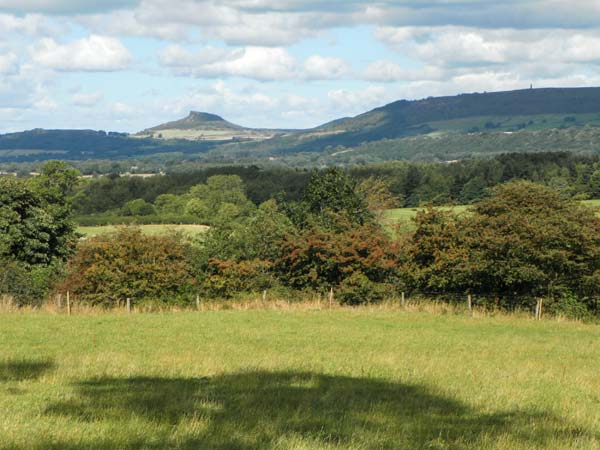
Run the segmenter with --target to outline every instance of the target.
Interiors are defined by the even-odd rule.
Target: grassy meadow
[[[148,225],[138,225],[144,234],[157,235],[165,234],[171,231],[175,231],[182,232],[186,234],[194,234],[203,232],[207,230],[209,226],[190,224],[152,224]],[[114,232],[119,227],[116,225],[108,225],[104,226],[78,226],[77,231],[87,237],[102,235]]]
[[[416,215],[421,208],[396,208],[387,210],[383,216],[382,220],[386,225],[391,226],[398,224],[403,224],[405,229],[408,230],[413,226],[411,221]],[[455,206],[446,206],[438,207],[438,209],[450,211],[457,213],[463,213],[468,210],[469,206],[467,205],[459,205]],[[600,199],[595,199],[593,200],[585,200],[581,203],[589,207],[600,208]]]
[[[47,312],[1,313],[0,319],[0,450],[118,449],[336,449],[340,450],[411,449],[600,449],[600,326],[565,322],[540,322],[514,317],[469,317],[459,314],[434,315],[426,313],[359,308],[355,309],[313,310],[309,309],[212,311],[125,315],[118,312],[68,316]]]

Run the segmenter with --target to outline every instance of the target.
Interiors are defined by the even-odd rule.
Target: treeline
[[[360,184],[338,168],[312,173],[299,201],[282,202],[272,199],[255,206],[245,195],[242,180],[236,176],[214,176],[191,190],[197,195],[199,208],[212,208],[212,226],[207,233],[191,237],[181,235],[145,236],[137,228],[124,228],[115,234],[77,241],[64,199],[74,180],[69,169],[58,164],[45,170],[41,179],[24,180],[3,179],[0,201],[1,270],[2,290],[22,302],[34,302],[51,293],[69,291],[79,302],[112,307],[131,297],[135,304],[172,305],[192,305],[196,296],[223,301],[268,290],[273,295],[295,298],[304,295],[322,295],[334,288],[336,301],[349,305],[375,303],[398,296],[401,292],[452,301],[472,293],[476,303],[489,308],[528,309],[542,296],[547,312],[586,319],[600,313],[600,220],[594,212],[544,186],[525,181],[511,182],[494,187],[486,198],[475,203],[468,214],[458,215],[429,208],[417,215],[412,232],[392,233],[381,226],[376,215],[394,200],[385,182],[372,177]],[[33,285],[45,287],[33,293],[29,287]],[[212,203],[201,204],[208,197]]]
[[[436,205],[468,204],[485,197],[488,189],[511,180],[528,180],[553,188],[566,198],[600,198],[600,158],[580,156],[559,152],[532,154],[505,154],[489,160],[476,160],[462,161],[450,164],[397,162],[381,165],[371,165],[345,169],[345,173],[357,183],[373,177],[383,180],[387,184],[399,207],[413,207],[428,203]],[[206,183],[210,177],[218,175],[236,175],[242,179],[248,199],[256,206],[271,198],[286,202],[300,200],[313,172],[306,170],[280,168],[238,167],[230,166],[210,168],[190,173],[173,173],[147,178],[125,177],[110,175],[84,182],[76,191],[72,198],[75,214],[79,216],[97,215],[96,219],[86,218],[88,223],[122,223],[127,221],[123,217],[139,217],[141,223],[151,220],[161,223],[171,221],[189,223],[203,223],[200,219],[180,208],[177,214],[164,207],[167,198],[176,203],[182,201],[173,196],[187,195],[192,187]]]

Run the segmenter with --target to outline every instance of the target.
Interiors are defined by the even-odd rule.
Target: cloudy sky
[[[258,127],[311,127],[341,116],[354,115],[394,100],[461,93],[549,86],[600,86],[600,0],[376,0],[211,0],[0,0],[0,133],[33,128],[88,128],[124,131],[135,131],[186,115],[189,110],[214,112],[242,125]]]

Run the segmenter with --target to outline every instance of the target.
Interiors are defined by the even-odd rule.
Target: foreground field
[[[44,313],[2,314],[0,318],[0,449],[340,449],[600,449],[600,326],[542,322],[503,318],[475,318],[364,310],[324,311],[228,311],[195,313],[65,316]]]
[[[164,234],[174,230],[188,234],[194,234],[206,231],[208,227],[204,225],[185,224],[181,225],[177,224],[156,224],[152,225],[139,225],[139,226],[143,233],[153,235]],[[117,228],[117,226],[111,225],[105,226],[96,226],[92,227],[82,226],[78,227],[77,231],[87,237],[102,235],[114,232]]]

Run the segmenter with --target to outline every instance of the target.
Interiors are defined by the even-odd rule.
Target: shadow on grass
[[[459,449],[476,448],[484,439],[488,444],[501,433],[523,443],[523,448],[544,448],[544,442],[562,440],[567,443],[576,438],[593,438],[583,431],[570,429],[551,416],[518,411],[493,414],[481,413],[456,400],[440,395],[423,386],[392,383],[371,379],[296,372],[267,372],[257,371],[205,378],[103,378],[80,382],[75,385],[75,399],[49,405],[46,415],[71,419],[75,423],[104,427],[106,438],[74,444],[52,440],[33,443],[28,448],[43,450],[92,448],[97,450],[120,449],[239,449],[254,450],[274,448],[401,449]],[[115,430],[115,434],[107,433],[107,429]]]
[[[31,380],[37,379],[46,372],[54,369],[55,365],[52,360],[9,360],[7,361],[0,361],[0,382]]]

